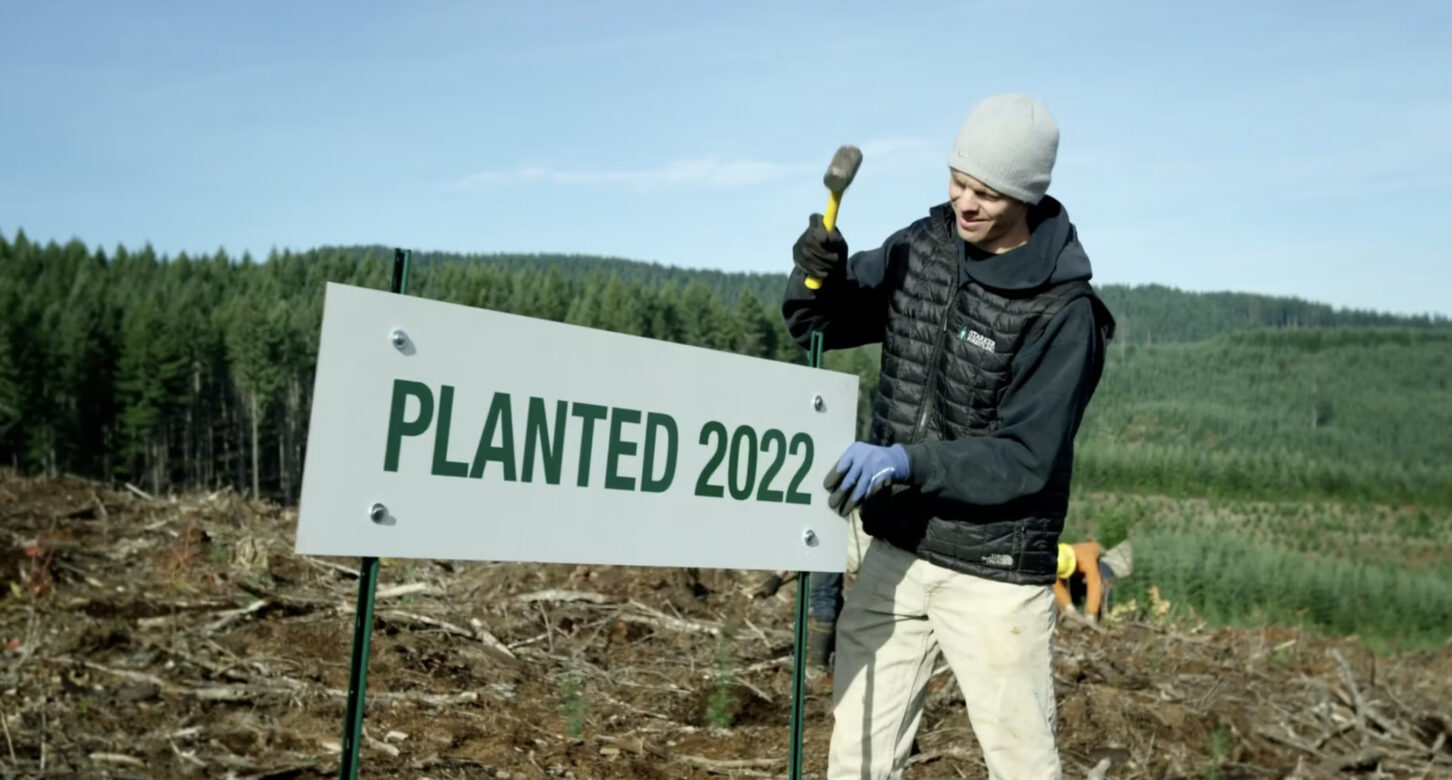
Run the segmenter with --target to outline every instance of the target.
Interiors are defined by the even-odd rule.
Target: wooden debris
[[[384,610],[376,613],[376,619],[385,622],[392,622],[416,627],[435,628],[454,635],[470,639],[476,639],[475,632],[442,620],[422,615],[395,610]]]
[[[132,484],[128,482],[124,484],[125,489],[145,501],[151,502],[155,500],[151,495]]]
[[[681,618],[669,615],[632,600],[629,605],[631,611],[623,612],[617,618],[623,621],[639,623],[664,630],[694,633],[704,633],[717,637],[722,631],[719,623]]]
[[[369,735],[365,729],[364,736],[364,741],[366,745],[373,749],[387,754],[395,758],[399,756],[401,752],[398,747],[387,742],[378,740]]]
[[[466,629],[446,621],[422,615],[394,610],[378,612],[377,617],[381,620],[422,627],[439,629],[449,634],[480,641],[484,645],[485,649],[509,662],[515,662],[519,660],[511,650],[501,642],[480,623],[474,630]]]
[[[167,741],[174,755],[186,763],[204,768],[208,765],[196,756],[196,750],[188,750],[184,751],[175,744],[175,742]]]
[[[727,760],[713,759],[701,756],[681,754],[672,755],[672,760],[703,768],[715,772],[728,772],[741,769],[773,767],[785,762],[785,758],[745,759],[731,759]]]
[[[229,492],[154,500],[122,488],[20,480],[0,470],[0,492],[9,495],[2,531],[11,540],[62,539],[66,555],[49,609],[0,597],[0,774],[282,778],[335,773],[356,593],[357,565],[292,555],[292,513]],[[646,775],[654,767],[661,776],[780,777],[793,656],[790,599],[752,599],[736,573],[698,572],[709,598],[692,599],[651,570],[583,574],[576,566],[470,563],[426,568],[426,580],[380,586],[366,700],[365,773],[378,776],[583,777]],[[1056,636],[1056,669],[1067,777],[1199,777],[1216,768],[1226,777],[1325,777],[1356,773],[1415,778],[1452,777],[1449,660],[1444,651],[1380,658],[1371,670],[1351,646],[1295,631],[1215,630],[1113,619],[1090,630],[1067,620]],[[973,776],[982,762],[951,671],[941,662],[932,675],[927,716],[909,776]],[[809,676],[807,740],[816,753],[828,737],[829,682]],[[717,730],[706,715],[721,692],[737,697],[727,729]],[[189,551],[181,528],[195,529],[207,542]],[[1119,750],[1106,769],[1101,749],[1109,743]],[[1228,752],[1211,764],[1207,744]],[[176,559],[164,578],[156,563]]]
[[[356,566],[352,568],[329,561],[307,556],[300,556],[299,559],[313,566],[331,571],[353,579],[358,579],[360,571]]]
[[[490,651],[512,662],[519,661],[513,652],[491,632],[485,626],[478,618],[471,618],[470,623],[474,630],[476,636],[485,646]]]
[[[437,694],[417,692],[375,691],[369,690],[368,695],[369,701],[390,703],[401,702],[417,703],[439,707],[456,706],[462,704],[476,703],[480,698],[477,692],[469,691],[453,694]],[[347,690],[330,689],[323,692],[329,696],[335,698],[346,698]]]
[[[1323,768],[1332,772],[1352,771],[1359,772],[1370,771],[1376,768],[1386,757],[1385,752],[1378,748],[1372,748],[1364,749],[1352,755],[1335,757],[1329,759],[1322,764]]]
[[[375,599],[389,599],[412,595],[436,592],[428,583],[414,582],[377,590]]]
[[[615,602],[619,600],[598,593],[556,589],[548,589],[514,596],[512,600],[518,603],[531,603],[540,602],[557,603],[580,602],[600,605]]]
[[[219,619],[202,627],[203,632],[210,634],[216,633],[244,617],[255,614],[268,607],[271,602],[260,599],[253,602],[246,607],[222,613]]]
[[[4,736],[9,757],[12,765],[17,765],[18,761],[9,729],[8,722],[8,717],[4,710],[0,708],[0,729],[3,729]]]
[[[90,760],[100,763],[104,763],[135,767],[142,767],[146,766],[145,762],[134,757],[122,754],[100,752],[96,752],[89,755]]]

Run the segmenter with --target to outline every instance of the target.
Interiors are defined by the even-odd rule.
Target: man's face
[[[975,178],[956,170],[950,170],[950,199],[955,209],[957,232],[962,239],[987,251],[1002,251],[1019,245],[1027,240],[1027,204],[993,190]]]

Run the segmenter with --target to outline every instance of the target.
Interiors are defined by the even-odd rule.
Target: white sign
[[[330,282],[326,294],[295,551],[315,555],[839,571],[845,566],[847,523],[827,506],[822,480],[854,438],[858,383],[852,375]]]

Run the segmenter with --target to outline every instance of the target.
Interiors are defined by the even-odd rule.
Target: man
[[[1077,604],[1082,604],[1085,616],[1092,622],[1100,622],[1108,612],[1111,605],[1113,584],[1120,577],[1128,576],[1131,563],[1132,550],[1130,542],[1125,541],[1105,552],[1096,540],[1069,544],[1060,543],[1057,572],[1054,587],[1056,602],[1061,613],[1074,610]]]
[[[1025,96],[1003,94],[980,103],[960,128],[949,156],[949,199],[878,246],[849,256],[845,238],[814,215],[797,243],[782,312],[790,333],[804,348],[819,330],[826,350],[882,343],[881,377],[874,399],[869,441],[853,443],[827,476],[828,504],[845,516],[858,509],[870,542],[837,622],[834,707],[828,778],[899,778],[920,721],[926,685],[940,651],[955,672],[991,778],[1060,778],[1051,659],[1057,545],[1068,503],[1074,434],[1099,380],[1114,322],[1089,285],[1091,265],[1063,206],[1046,193],[1058,149],[1058,125],[1041,101]],[[822,282],[815,291],[804,283],[810,275]]]
[[[1092,622],[1099,622],[1107,593],[1106,586],[1111,578],[1102,575],[1100,562],[1101,548],[1095,540],[1070,544],[1060,543],[1058,547],[1058,563],[1055,582],[1053,586],[1056,602],[1061,613],[1072,611],[1076,608],[1074,594],[1081,589],[1085,616]]]

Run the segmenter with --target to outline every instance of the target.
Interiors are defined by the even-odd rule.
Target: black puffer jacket
[[[1030,243],[1002,255],[989,255],[967,245],[957,236],[951,205],[941,204],[876,248],[852,255],[844,274],[812,292],[795,269],[789,280],[782,311],[790,334],[805,347],[813,330],[821,330],[826,350],[882,342],[881,378],[874,398],[871,440],[878,444],[902,443],[909,454],[910,477],[862,508],[865,530],[944,567],[1005,582],[1047,584],[1054,580],[1056,549],[1067,508],[1075,432],[1103,371],[1105,346],[1115,322],[1090,285],[1091,264],[1061,203],[1047,197],[1032,213]]]

